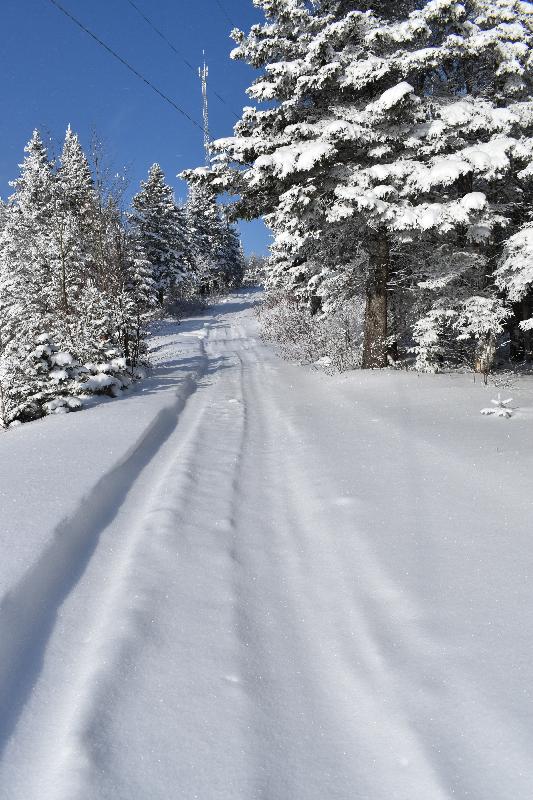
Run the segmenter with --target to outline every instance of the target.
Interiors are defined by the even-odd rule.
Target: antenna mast
[[[209,145],[210,141],[209,130],[208,105],[207,89],[208,69],[205,60],[205,51],[203,51],[204,60],[203,67],[198,69],[198,74],[201,80],[202,90],[203,114],[203,132],[204,144],[205,160],[206,166],[210,166],[210,160]]]

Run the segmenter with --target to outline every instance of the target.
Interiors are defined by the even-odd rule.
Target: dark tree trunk
[[[320,297],[315,294],[311,294],[309,301],[310,312],[312,316],[316,315],[321,309],[322,305],[322,301]]]
[[[514,313],[509,325],[510,339],[510,359],[514,362],[520,362],[532,359],[532,352],[531,331],[523,332],[519,326],[519,323],[530,318],[533,314],[533,299],[527,298],[513,305],[513,311]]]
[[[370,237],[367,244],[369,256],[369,275],[367,281],[363,353],[362,368],[379,368],[387,366],[387,317],[388,293],[387,286],[389,275],[390,256],[388,239],[385,231],[379,231]]]

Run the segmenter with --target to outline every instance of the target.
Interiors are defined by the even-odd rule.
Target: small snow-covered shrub
[[[115,397],[142,375],[142,370],[129,368],[126,359],[114,348],[103,353],[107,360],[99,363],[81,363],[68,351],[59,349],[49,333],[37,335],[29,344],[13,343],[6,347],[0,358],[0,426],[7,427],[16,422],[29,422],[51,414],[63,414],[82,409],[81,397],[93,394],[104,394]]]
[[[283,357],[301,363],[310,364],[329,372],[339,372],[360,367],[361,361],[363,330],[363,312],[361,304],[356,300],[347,301],[330,314],[312,314],[309,309],[303,309],[294,301],[286,296],[271,293],[260,308],[259,315],[263,338],[273,343]]]
[[[83,370],[78,383],[78,392],[85,394],[105,394],[116,398],[121,391],[131,385],[134,379],[125,357],[121,356],[114,348],[105,352],[107,360],[99,363],[88,363],[83,366]]]
[[[413,337],[415,344],[411,351],[416,354],[415,368],[422,372],[437,372],[444,368],[469,367],[484,375],[485,380],[493,367],[499,338],[504,333],[504,323],[511,311],[496,297],[471,296],[452,306],[437,303],[421,318],[413,325]]]
[[[496,416],[502,418],[510,418],[513,414],[514,409],[510,408],[509,405],[512,401],[512,397],[504,400],[499,393],[497,398],[491,400],[492,404],[492,407],[482,408],[480,414],[488,416]]]
[[[0,422],[4,428],[16,421],[24,422],[33,420],[55,411],[58,406],[53,403],[58,398],[64,398],[75,393],[75,386],[81,367],[72,354],[57,347],[49,333],[43,333],[24,343],[12,342],[5,349],[0,360]]]
[[[59,397],[44,404],[43,405],[43,409],[47,415],[50,414],[60,414],[67,413],[71,411],[78,411],[83,407],[80,399],[76,397]]]
[[[413,334],[414,344],[412,351],[415,355],[415,369],[420,372],[436,373],[447,364],[447,357],[452,350],[447,344],[453,339],[453,322],[457,313],[453,310],[434,307],[413,325]]]

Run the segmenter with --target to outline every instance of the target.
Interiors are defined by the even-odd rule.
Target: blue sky
[[[50,0],[2,0],[0,16],[3,31],[0,57],[0,196],[5,199],[10,192],[8,181],[16,177],[25,144],[36,126],[53,148],[58,148],[69,122],[87,146],[92,128],[97,130],[117,171],[126,164],[133,193],[153,162],[159,161],[178,198],[185,197],[185,185],[175,177],[180,170],[203,163],[202,133],[186,119],[182,117],[53,6]],[[220,0],[222,6],[215,0],[135,0],[135,4],[150,18],[192,66],[200,65],[204,49],[209,67],[210,97],[210,129],[213,137],[230,136],[236,116],[249,102],[244,92],[256,74],[248,66],[229,59],[231,22],[245,30],[261,18],[250,0]],[[61,4],[197,121],[201,122],[201,94],[198,76],[151,30],[127,0],[60,0]],[[269,237],[261,222],[242,224],[241,230],[246,251],[265,252]],[[215,91],[225,98],[226,105],[214,96]]]

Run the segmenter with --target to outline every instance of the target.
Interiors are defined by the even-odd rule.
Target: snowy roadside
[[[203,331],[210,318],[209,313],[177,324],[171,320],[153,324],[150,349],[154,371],[142,383],[115,399],[92,401],[87,408],[75,414],[48,417],[13,429],[0,436],[0,544],[2,551],[0,562],[0,600],[38,560],[49,543],[60,530],[61,524],[81,512],[96,486],[113,480],[113,473],[135,465],[140,468],[149,455],[143,452],[143,444],[161,440],[174,425],[181,408],[205,369],[205,357],[202,350]],[[101,513],[114,513],[110,497],[110,506]]]

